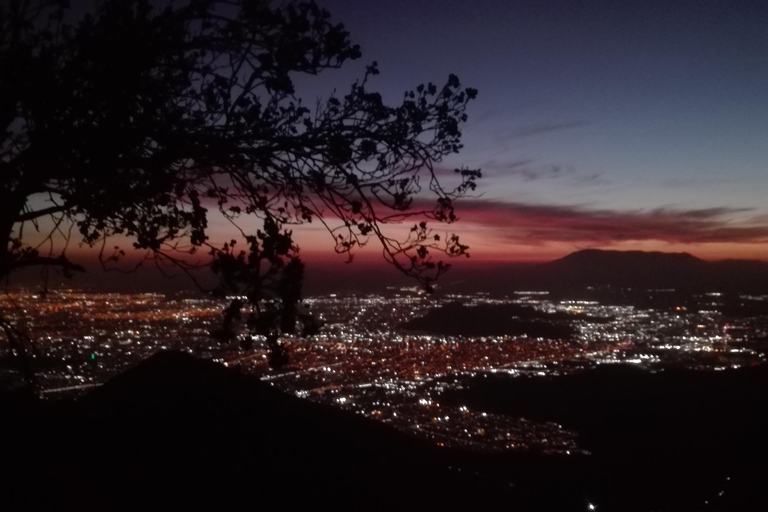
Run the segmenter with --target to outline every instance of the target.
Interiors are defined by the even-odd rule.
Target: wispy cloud
[[[496,136],[501,140],[506,140],[512,138],[517,138],[528,137],[561,130],[581,127],[587,124],[582,121],[571,121],[573,122],[553,123],[543,123],[526,125],[499,130]]]
[[[747,212],[752,209],[723,207],[700,209],[684,209],[662,208],[649,210],[627,211],[604,209],[592,209],[582,205],[557,205],[510,203],[498,201],[470,200],[457,203],[457,213],[463,222],[477,224],[496,231],[499,238],[520,243],[533,245],[548,241],[609,244],[618,242],[651,240],[673,243],[760,243],[768,241],[768,225],[745,224],[729,219],[732,215]]]
[[[532,161],[520,161],[505,165],[503,164],[491,163],[488,167],[497,171],[496,175],[505,176],[516,176],[521,178],[525,181],[533,181],[545,179],[554,179],[566,177],[575,175],[575,171],[572,167],[555,165],[532,165]]]
[[[528,182],[543,180],[563,179],[574,185],[604,185],[610,183],[599,173],[584,174],[577,171],[574,167],[566,165],[538,164],[533,160],[529,159],[508,161],[488,160],[482,163],[480,167],[485,175],[491,179],[504,178],[518,178]]]
[[[738,179],[732,178],[705,179],[701,178],[683,178],[673,177],[662,181],[662,185],[665,187],[674,188],[700,188],[718,186],[725,184],[738,182]]]

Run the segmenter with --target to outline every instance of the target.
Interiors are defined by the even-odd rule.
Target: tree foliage
[[[346,30],[313,2],[275,4],[261,0],[188,0],[157,8],[148,0],[104,0],[83,16],[58,0],[12,0],[0,10],[0,278],[26,266],[54,266],[67,272],[82,269],[67,257],[66,246],[45,252],[39,242],[30,243],[30,229],[46,234],[101,248],[100,259],[106,263],[125,254],[108,243],[113,235],[129,236],[135,249],[146,251],[157,262],[169,262],[185,270],[194,265],[188,254],[207,255],[220,280],[217,292],[243,294],[254,311],[248,321],[256,331],[269,336],[295,328],[303,269],[291,225],[321,221],[331,234],[337,252],[350,255],[372,238],[381,244],[385,260],[428,286],[449,266],[432,258],[435,251],[452,256],[467,254],[456,235],[440,237],[426,221],[453,222],[453,200],[474,189],[480,171],[458,168],[459,186],[448,190],[441,186],[435,166],[443,157],[459,151],[466,106],[477,94],[452,74],[444,85],[425,84],[405,93],[399,105],[389,105],[369,86],[378,69],[375,63],[347,91],[309,105],[297,97],[294,81],[300,75],[316,75],[362,56]],[[208,220],[216,210],[238,228],[243,240],[217,245],[209,239]],[[387,224],[413,222],[407,238],[396,238],[386,228]],[[258,230],[246,231],[242,219],[258,217]]]

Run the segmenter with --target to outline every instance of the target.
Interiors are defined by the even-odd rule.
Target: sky
[[[300,86],[310,99],[325,97],[335,88],[343,92],[369,62],[377,61],[381,72],[370,85],[392,103],[400,102],[403,92],[423,82],[443,83],[450,72],[480,91],[464,128],[464,149],[441,164],[448,170],[462,165],[483,170],[477,197],[456,203],[460,221],[446,228],[470,244],[473,259],[483,261],[547,261],[586,247],[688,252],[706,259],[741,258],[768,259],[768,3],[760,1],[518,1],[388,0],[382,3],[356,0],[324,0],[319,3],[348,28],[353,41],[361,45],[364,58]],[[296,230],[305,255],[331,254],[329,240],[314,230]]]
[[[374,60],[382,73],[370,80],[369,89],[378,90],[390,104],[399,104],[405,91],[427,82],[444,83],[450,73],[457,74],[463,85],[479,89],[478,98],[469,105],[461,152],[439,164],[446,171],[462,166],[483,170],[476,196],[457,202],[458,223],[437,227],[438,233],[457,233],[470,247],[470,262],[459,264],[549,261],[583,248],[687,252],[704,259],[768,259],[768,3],[763,0],[697,1],[512,0],[317,0],[351,32],[351,40],[361,46],[363,58],[316,77],[297,77],[298,90],[308,105],[337,91],[342,95]],[[331,236],[316,223],[293,230],[305,261],[342,268],[347,257],[335,254]],[[228,240],[234,233],[223,220],[213,217],[208,227],[212,240]],[[382,262],[380,250],[374,241],[355,255],[358,262]]]

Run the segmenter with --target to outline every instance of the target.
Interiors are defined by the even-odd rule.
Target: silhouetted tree
[[[444,85],[425,84],[405,93],[401,104],[390,106],[368,84],[378,70],[375,62],[346,92],[308,106],[297,97],[293,79],[298,75],[315,75],[362,56],[342,25],[332,23],[327,12],[312,2],[276,4],[260,0],[188,0],[157,8],[148,0],[107,0],[95,3],[91,12],[81,15],[59,0],[11,0],[0,8],[0,278],[30,265],[60,269],[66,274],[84,269],[67,257],[67,244],[52,244],[54,237],[100,247],[101,263],[118,260],[125,253],[107,241],[115,235],[127,236],[157,264],[169,263],[188,272],[195,264],[188,254],[205,254],[220,279],[216,292],[244,295],[253,309],[247,324],[274,342],[277,333],[295,329],[304,266],[289,225],[320,221],[331,232],[337,252],[349,254],[372,238],[380,242],[386,261],[429,286],[448,266],[431,258],[435,249],[451,256],[467,254],[457,236],[440,237],[427,226],[427,221],[453,222],[453,201],[474,188],[480,171],[458,169],[458,187],[448,190],[440,185],[434,164],[460,149],[460,126],[466,119],[465,106],[477,94],[452,75]],[[207,228],[210,210],[216,210],[240,230],[242,241],[217,245],[209,240]],[[384,226],[418,216],[406,239],[395,238]],[[238,221],[247,217],[260,218],[259,229],[247,233]],[[433,193],[429,204],[419,195],[424,187]]]

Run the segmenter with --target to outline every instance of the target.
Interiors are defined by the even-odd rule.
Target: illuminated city
[[[389,290],[386,294],[361,296],[324,295],[306,299],[303,304],[324,324],[319,334],[305,340],[288,335],[280,341],[289,349],[290,363],[279,371],[267,367],[267,352],[258,336],[252,350],[240,349],[239,344],[223,345],[208,334],[219,325],[226,300],[155,294],[103,294],[64,289],[41,294],[25,291],[9,294],[3,301],[3,314],[22,325],[35,346],[34,364],[43,394],[51,399],[80,394],[160,350],[182,350],[256,376],[282,390],[298,396],[356,412],[441,445],[482,452],[519,450],[572,455],[588,453],[578,444],[578,434],[552,422],[539,422],[472,409],[465,405],[441,403],[444,392],[462,386],[463,378],[503,374],[517,379],[559,376],[603,365],[621,363],[655,371],[670,367],[718,370],[761,364],[766,359],[761,350],[768,333],[768,316],[723,315],[726,298],[717,292],[687,297],[680,304],[653,309],[588,300],[553,299],[548,292],[520,291],[498,299],[485,294],[430,296],[411,289]],[[535,337],[525,334],[476,336],[437,334],[410,328],[407,324],[451,309],[473,315],[485,309],[494,315],[503,315],[505,309],[532,317],[536,325],[570,329],[571,336],[557,338]],[[14,359],[4,354],[3,378],[8,381],[21,379]],[[739,296],[738,304],[765,304],[767,296]],[[657,295],[672,295],[674,290],[660,290]],[[243,328],[240,337],[252,336]]]
[[[768,2],[762,0],[513,1],[353,0],[0,0],[0,409],[6,434],[0,437],[0,510],[208,510],[256,509],[358,511],[748,512],[768,510],[768,164]]]

